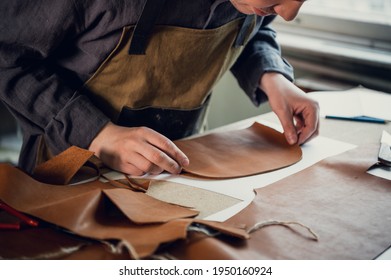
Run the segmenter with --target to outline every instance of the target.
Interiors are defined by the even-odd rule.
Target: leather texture
[[[337,260],[374,259],[385,250],[390,247],[391,217],[391,182],[371,175],[365,172],[377,159],[378,145],[367,145],[324,160],[304,170],[263,188],[256,189],[257,196],[251,204],[241,212],[227,221],[231,223],[243,223],[247,225],[253,225],[259,222],[274,220],[281,221],[297,221],[311,228],[319,237],[318,241],[313,241],[307,231],[297,226],[268,226],[252,233],[250,239],[245,242],[238,241],[234,244],[225,244],[221,240],[200,236],[193,237],[190,242],[179,242],[168,250],[169,254],[181,259],[318,259]]]
[[[199,213],[190,209],[158,200],[151,197],[142,192],[135,192],[120,182],[114,185],[96,180],[76,185],[56,185],[37,181],[13,166],[6,164],[0,164],[0,199],[15,209],[72,232],[80,236],[104,241],[115,240],[128,250],[131,257],[136,258],[144,258],[154,253],[161,244],[187,237],[188,227],[195,224],[206,226],[229,235],[245,239],[250,237],[243,228],[238,228],[228,224],[208,222],[192,218]],[[66,151],[38,169],[41,179],[45,179],[45,173],[50,182],[53,178],[52,173],[54,169],[59,182],[69,182],[72,174],[77,172],[76,164],[82,165],[87,159],[91,157],[91,153],[82,151],[78,148],[73,148],[69,151]],[[48,168],[46,174],[44,166]]]
[[[89,160],[93,157],[94,153],[74,146],[73,146],[68,149],[59,155],[52,158],[51,159],[40,164],[36,167],[33,173],[33,177],[37,180],[52,184],[64,185],[70,183],[72,179]]]
[[[274,170],[289,166],[299,161],[302,156],[301,148],[297,145],[289,145],[285,139],[283,134],[269,127],[256,122],[251,126],[245,129],[231,131],[217,132],[198,137],[175,141],[175,144],[189,157],[190,165],[183,170],[191,175],[212,178],[230,178],[247,176],[257,174]]]
[[[365,131],[365,137],[356,138],[364,144],[348,152],[328,158],[304,170],[261,189],[256,189],[257,196],[249,206],[223,224],[215,223],[211,225],[222,232],[226,230],[228,234],[212,237],[201,233],[187,232],[187,226],[190,221],[194,223],[194,219],[180,219],[173,222],[139,226],[138,231],[134,227],[134,223],[118,214],[120,210],[112,205],[110,199],[103,195],[104,208],[98,208],[108,214],[106,218],[97,220],[106,227],[106,237],[115,227],[126,231],[131,237],[138,251],[149,258],[154,258],[155,254],[181,259],[347,259],[374,259],[390,246],[391,218],[391,185],[389,181],[367,174],[366,170],[376,162],[379,149],[377,133],[384,126],[367,125]],[[112,246],[98,238],[86,238],[40,223],[40,228],[27,228],[20,231],[0,231],[0,258],[15,259],[27,258],[76,259],[129,259],[129,253],[113,250]],[[37,196],[48,205],[53,196],[52,190],[57,189],[59,201],[64,202],[58,210],[64,218],[73,214],[63,207],[67,200],[79,199],[78,196],[87,196],[90,191],[96,189],[91,182],[78,186],[65,186],[47,185],[36,181],[17,169],[8,165],[0,165],[0,199],[6,198],[15,208],[27,204],[34,204]],[[305,230],[296,226],[268,226],[253,232],[249,239],[233,238],[229,236],[243,236],[242,228],[248,227],[260,222],[269,220],[290,221],[297,221],[311,228],[319,237],[318,241],[313,241]],[[88,215],[88,211],[75,211],[81,228],[92,228],[88,223],[82,223],[84,215]],[[350,129],[362,133],[362,124],[348,124]],[[161,236],[171,236],[169,244],[157,247],[158,242],[168,240]],[[103,190],[121,188],[102,183]],[[0,212],[0,221],[6,221],[5,212]],[[144,181],[136,179],[135,184],[144,185]],[[332,131],[336,131],[335,122],[331,124]],[[347,129],[339,129],[347,134]],[[210,222],[203,221],[206,225]]]

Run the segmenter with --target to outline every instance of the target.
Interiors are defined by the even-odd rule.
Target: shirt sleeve
[[[67,40],[73,40],[80,31],[81,23],[72,1],[32,1],[14,0],[14,1],[0,1],[0,98],[14,115],[21,125],[24,132],[30,135],[44,135],[48,145],[55,154],[60,152],[72,145],[87,148],[94,137],[108,121],[107,117],[91,103],[87,97],[77,93],[77,83],[71,83],[65,78],[64,71],[53,61],[56,56],[66,45]]]
[[[293,82],[293,69],[289,63],[281,56],[281,51],[276,39],[276,32],[269,26],[275,17],[276,16],[267,16],[269,17],[260,18],[261,22],[258,30],[245,47],[242,53],[231,69],[239,84],[255,105],[258,106],[263,102],[267,101],[267,98],[265,94],[259,87],[259,81],[262,75],[267,72],[276,72],[280,73]]]

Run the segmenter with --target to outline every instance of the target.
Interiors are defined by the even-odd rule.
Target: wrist
[[[288,79],[282,74],[277,72],[265,72],[260,79],[259,84],[260,89],[266,94],[269,99],[275,93],[281,93],[279,94],[290,92],[294,92],[298,93],[302,91],[297,87]]]
[[[267,95],[278,87],[282,86],[285,82],[290,82],[283,75],[277,72],[265,72],[261,77],[259,81],[259,86],[261,90],[265,92],[266,96]]]
[[[105,126],[104,125],[100,131],[99,131],[95,137],[91,142],[88,148],[88,150],[94,152],[94,153],[98,158],[99,156],[101,151],[101,147],[102,147],[105,140],[109,136],[111,132],[110,132],[115,125],[111,122],[107,122]]]

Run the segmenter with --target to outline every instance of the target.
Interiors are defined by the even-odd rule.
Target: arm
[[[55,53],[59,51],[67,39],[80,32],[74,7],[67,1],[37,1],[29,2],[17,1],[2,1],[0,9],[1,13],[0,52],[1,57],[0,64],[1,77],[0,84],[1,99],[13,113],[22,125],[25,132],[34,135],[44,134],[53,152],[57,153],[72,145],[86,147],[88,142],[99,130],[102,125],[107,122],[107,118],[94,107],[85,96],[78,95],[74,86],[66,82],[58,72],[58,68],[52,59]],[[92,115],[96,117],[93,119],[88,117]],[[82,129],[87,126],[91,129]]]
[[[277,115],[283,128],[286,139],[291,144],[302,144],[318,135],[319,127],[319,107],[316,101],[311,99],[301,90],[279,73],[274,73],[265,73],[260,80],[260,88],[267,94],[271,108]]]
[[[86,148],[91,140],[108,120],[98,109],[93,106],[85,96],[77,94],[75,85],[68,83],[61,74],[53,58],[61,49],[67,41],[80,32],[79,28],[80,24],[77,15],[69,1],[27,1],[2,1],[0,5],[0,69],[1,73],[0,86],[1,99],[15,116],[22,126],[25,133],[32,135],[44,135],[49,146],[55,154],[73,145]]]
[[[272,109],[277,115],[282,125],[288,142],[292,144],[297,143],[302,144],[318,134],[319,124],[318,114],[319,112],[318,104],[307,96],[298,88],[292,83],[293,79],[293,69],[281,56],[280,48],[275,39],[276,33],[269,25],[274,18],[269,16],[264,19],[258,31],[246,46],[242,54],[231,70],[238,80],[239,84],[257,107],[259,104],[268,100]]]
[[[83,148],[90,148],[111,168],[133,174],[138,174],[146,172],[157,172],[164,169],[176,173],[180,168],[178,162],[186,162],[186,157],[169,141],[161,135],[154,132],[144,133],[146,129],[136,130],[114,126],[104,114],[92,104],[88,98],[76,91],[84,81],[77,83],[66,78],[60,68],[56,63],[57,56],[65,49],[72,49],[72,42],[78,34],[83,32],[86,24],[74,6],[70,5],[70,1],[16,1],[1,1],[0,6],[0,69],[1,73],[0,86],[1,99],[15,116],[22,125],[24,132],[30,135],[43,135],[52,152],[56,154],[73,145]],[[159,158],[153,163],[147,163],[139,156],[144,153]],[[139,168],[128,169],[124,167],[129,161]],[[90,20],[95,25],[93,16]]]

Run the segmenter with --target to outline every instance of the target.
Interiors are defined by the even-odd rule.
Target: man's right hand
[[[174,174],[180,173],[183,167],[186,167],[189,163],[187,156],[169,139],[153,130],[146,127],[122,127],[109,122],[97,135],[90,145],[89,150],[94,152],[95,154],[104,164],[113,169],[131,175],[140,176],[147,173],[154,174],[159,174],[165,171]]]

